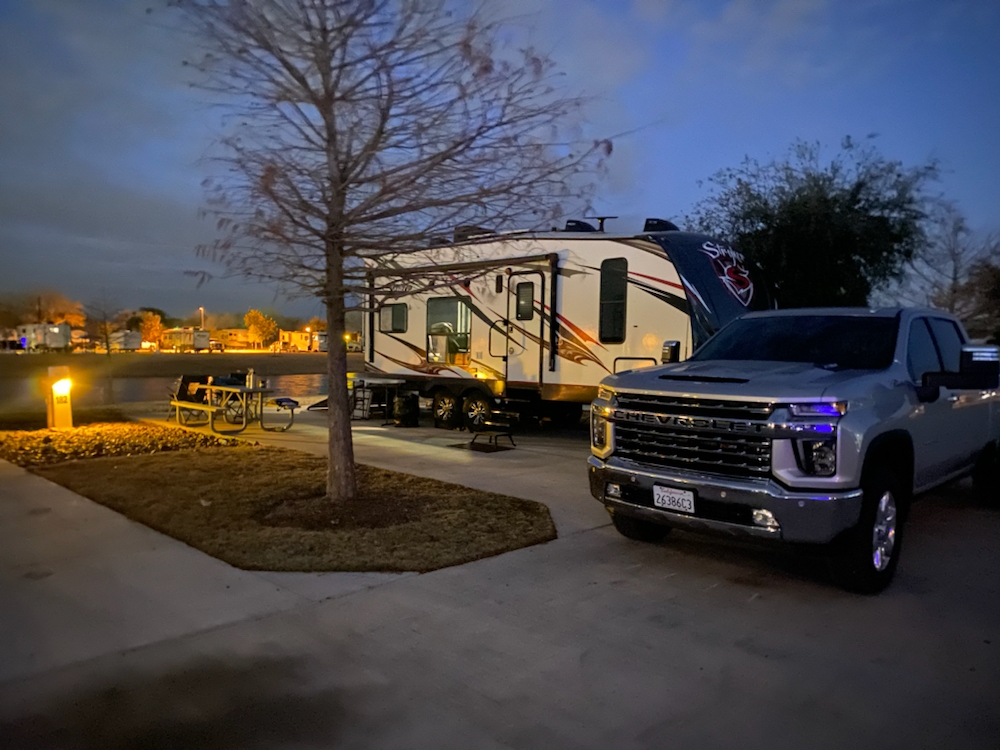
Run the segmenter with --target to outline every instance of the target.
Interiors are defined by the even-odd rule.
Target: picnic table
[[[262,386],[258,387],[210,383],[196,383],[191,389],[196,397],[190,400],[175,398],[171,400],[171,406],[176,408],[178,424],[191,424],[190,412],[203,413],[211,430],[217,434],[230,435],[242,433],[250,424],[257,423],[265,431],[286,431],[292,426],[298,402],[287,398],[270,398],[274,390]],[[286,424],[270,426],[265,422],[265,406],[274,406],[280,411],[287,411],[289,416]],[[215,425],[220,417],[233,427],[229,429],[220,429]]]

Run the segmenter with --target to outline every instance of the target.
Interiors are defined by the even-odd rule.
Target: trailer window
[[[408,307],[406,303],[397,303],[383,306],[379,313],[379,331],[383,333],[406,333],[408,325]]]
[[[604,260],[601,265],[600,290],[599,337],[600,343],[624,343],[626,334],[627,267],[627,260],[622,258]]]
[[[534,282],[523,282],[517,284],[515,289],[516,299],[516,320],[532,320],[534,312],[533,308],[534,294]]]
[[[427,300],[427,361],[448,364],[466,365],[470,364],[471,309],[468,303],[469,297],[455,297],[433,298]]]

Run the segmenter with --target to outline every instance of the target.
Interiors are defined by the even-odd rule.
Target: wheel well
[[[877,466],[887,466],[894,470],[907,495],[912,495],[914,472],[914,455],[912,439],[908,433],[901,430],[896,430],[877,436],[870,445],[865,456],[862,477]]]
[[[460,397],[460,401],[464,402],[464,399],[474,394],[483,396],[486,401],[491,405],[495,405],[496,401],[492,393],[484,388],[470,387],[463,390]]]

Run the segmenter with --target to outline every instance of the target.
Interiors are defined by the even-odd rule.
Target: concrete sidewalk
[[[234,568],[0,459],[0,682],[35,674],[105,654],[118,653],[144,645],[254,618],[398,578],[390,574],[312,574],[252,573]]]

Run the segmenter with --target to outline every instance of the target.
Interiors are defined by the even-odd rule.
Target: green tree
[[[269,346],[279,338],[279,328],[275,320],[255,309],[250,309],[244,317],[244,323],[249,332],[249,338],[252,344],[263,348]]]
[[[760,268],[780,307],[865,306],[873,291],[900,277],[904,267],[926,244],[926,223],[937,201],[926,192],[928,184],[939,176],[936,162],[909,168],[882,156],[871,144],[861,145],[846,137],[832,161],[822,164],[820,144],[796,141],[786,158],[763,164],[749,157],[738,167],[721,170],[710,178],[711,194],[698,203],[687,221],[690,228],[718,235],[734,243],[752,264]]]

